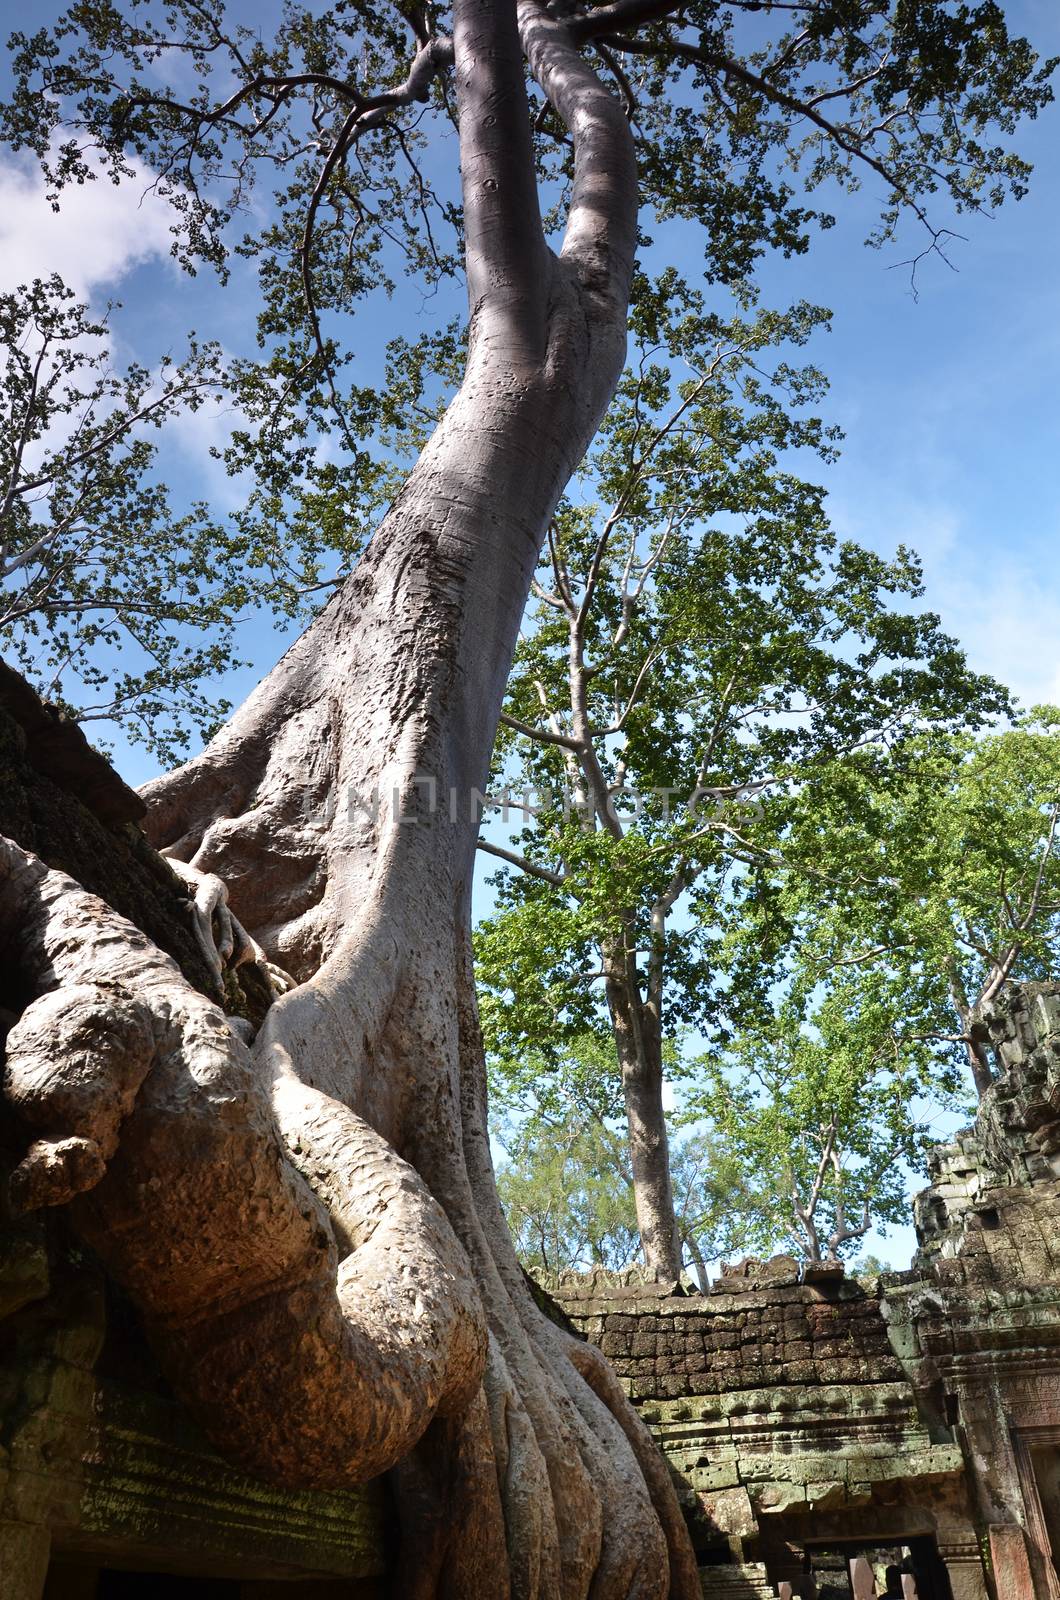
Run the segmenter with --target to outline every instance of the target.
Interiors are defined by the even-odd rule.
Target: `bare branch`
[[[499,858],[527,875],[548,883],[556,887],[562,887],[566,881],[565,875],[556,872],[529,860],[515,852],[480,838],[477,843],[477,849]]]
[[[578,740],[570,736],[553,731],[531,726],[506,713],[501,713],[500,723],[536,742],[559,746],[578,753],[582,747]]]

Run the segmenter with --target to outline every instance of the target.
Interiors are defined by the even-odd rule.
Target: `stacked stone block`
[[[734,1391],[810,1384],[831,1386],[900,1381],[903,1373],[891,1350],[877,1300],[868,1298],[860,1286],[841,1277],[800,1283],[798,1265],[791,1257],[779,1257],[762,1266],[757,1276],[723,1276],[707,1296],[673,1290],[663,1296],[632,1274],[617,1278],[602,1274],[564,1275],[549,1287],[577,1329],[601,1348],[637,1403],[730,1393]]]
[[[949,1432],[929,1427],[920,1414],[912,1385],[891,1345],[879,1299],[833,1266],[800,1268],[790,1256],[745,1263],[725,1274],[705,1296],[677,1284],[649,1284],[637,1273],[563,1274],[548,1286],[575,1328],[606,1353],[671,1464],[697,1544],[706,1552],[725,1545],[732,1562],[743,1563],[770,1543],[770,1523],[839,1516],[894,1499],[912,1480],[918,1482],[925,1526],[963,1494],[961,1453]]]
[[[914,1215],[921,1246],[919,1264],[941,1282],[1011,1287],[1060,1283],[1060,996],[1050,984],[1026,984],[1011,989],[975,1025],[974,1031],[990,1044],[1003,1072],[985,1094],[975,1125],[931,1153],[931,1187],[915,1198]]]

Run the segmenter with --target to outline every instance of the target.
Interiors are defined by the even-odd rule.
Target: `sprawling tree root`
[[[357,1482],[399,1462],[396,1487],[406,1526],[395,1593],[429,1596],[653,1596],[694,1594],[694,1565],[675,1529],[681,1519],[663,1466],[605,1363],[545,1319],[525,1290],[496,1201],[485,1138],[480,1071],[473,1071],[462,1098],[479,1198],[467,1170],[445,1184],[467,1251],[417,1173],[353,1111],[294,1076],[277,1019],[249,1053],[217,1006],[186,984],[172,960],[103,903],[8,841],[0,841],[0,941],[17,952],[23,988],[40,993],[8,1034],[4,1094],[37,1135],[11,1182],[16,1204],[68,1204],[74,1225],[138,1302],[163,1366],[224,1451],[259,1473],[291,1483],[327,1485]]]
[[[227,1453],[266,1476],[314,1484],[354,1482],[385,1469],[411,1448],[435,1414],[462,1413],[479,1387],[485,1356],[485,1327],[465,1254],[421,1179],[359,1118],[315,1092],[278,1084],[290,1129],[304,1128],[316,1154],[310,1179],[331,1203],[319,1200],[285,1154],[270,1104],[269,1087],[218,1007],[187,984],[173,962],[105,904],[6,840],[0,840],[0,941],[17,955],[22,986],[38,993],[7,1037],[4,1088],[7,1100],[38,1135],[11,1179],[12,1201],[21,1206],[69,1203],[73,1223],[142,1307],[149,1334],[175,1382]]]
[[[394,1476],[406,1533],[394,1592],[414,1596],[686,1596],[698,1593],[694,1562],[665,1467],[614,1379],[609,1384],[582,1350],[543,1317],[525,1288],[496,1197],[486,1131],[484,1072],[468,970],[466,902],[471,869],[463,843],[466,821],[452,822],[447,798],[432,817],[417,775],[452,771],[432,732],[442,720],[425,689],[413,727],[390,720],[375,748],[360,732],[373,721],[358,693],[327,686],[340,632],[366,639],[373,666],[351,671],[349,644],[342,656],[352,684],[376,694],[390,663],[371,623],[375,595],[388,614],[414,615],[418,597],[360,577],[316,626],[316,645],[285,660],[251,703],[249,744],[263,752],[261,778],[240,793],[251,827],[214,809],[236,726],[196,764],[151,789],[152,827],[175,834],[203,870],[229,871],[235,911],[284,963],[310,975],[270,1010],[254,1050],[276,1087],[274,1104],[290,1153],[319,1194],[333,1206],[317,1131],[293,1115],[300,1084],[345,1104],[380,1131],[425,1178],[468,1254],[492,1335],[481,1399],[459,1419],[436,1423]],[[296,702],[307,750],[329,750],[333,770],[313,770],[314,804],[289,804],[303,774],[283,740],[257,739],[273,693],[279,730]],[[408,813],[395,818],[391,802],[341,828],[329,796],[354,784],[399,795]],[[265,841],[286,841],[285,924],[264,906],[265,925],[253,923],[261,886],[271,876]],[[356,627],[345,613],[363,582],[366,599]],[[290,872],[290,860],[312,861],[312,871],[299,887]],[[201,832],[190,802],[207,797]],[[234,764],[247,779],[246,750]]]
[[[404,700],[410,640],[387,641],[391,617],[408,618],[410,639],[437,625],[431,574],[456,564],[442,529],[432,530],[433,559],[411,564],[402,548],[412,528],[424,544],[427,511],[417,505],[415,477],[358,575],[201,760],[149,789],[150,825],[159,841],[188,852],[197,867],[226,876],[236,912],[269,952],[303,980],[269,1012],[254,1051],[277,1088],[276,1112],[292,1157],[327,1202],[317,1134],[302,1121],[296,1135],[289,1101],[298,1082],[352,1108],[415,1167],[443,1207],[470,1260],[492,1336],[481,1402],[450,1423],[436,1423],[394,1477],[406,1532],[395,1592],[415,1596],[626,1597],[698,1594],[694,1561],[666,1469],[614,1379],[543,1317],[525,1288],[497,1200],[488,1148],[483,1063],[468,967],[467,914],[475,831],[459,805],[484,778],[481,736],[462,745],[452,734],[453,683],[460,684],[460,715],[476,730],[494,714],[504,680],[481,690],[483,603],[445,641],[460,661],[426,677],[412,705]],[[465,504],[497,483],[491,470],[476,484],[464,459],[461,478]],[[282,919],[265,898],[279,838]],[[507,527],[503,550],[522,554],[518,528]],[[474,687],[494,705],[469,705]],[[299,741],[285,736],[297,718]],[[307,864],[300,883],[291,866]]]

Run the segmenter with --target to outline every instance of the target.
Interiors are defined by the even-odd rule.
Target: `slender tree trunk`
[[[974,1038],[969,1038],[965,1043],[966,1057],[978,1096],[980,1100],[996,1079],[990,1061],[987,1046]]]
[[[806,1240],[805,1254],[808,1261],[819,1262],[823,1259],[822,1255],[819,1235],[815,1220],[816,1201],[812,1201],[808,1206],[804,1206],[799,1199],[798,1194],[792,1189],[792,1202],[793,1212],[798,1226],[802,1231]]]
[[[497,1200],[487,1132],[485,1073],[475,1005],[469,931],[477,810],[523,606],[552,509],[599,422],[621,369],[635,230],[633,150],[621,109],[534,0],[497,0],[456,0],[455,45],[471,315],[469,359],[462,387],[360,565],[334,600],[199,759],[147,788],[152,838],[176,857],[227,881],[235,914],[298,985],[274,1005],[250,1048],[131,925],[12,845],[0,861],[0,932],[16,928],[28,1007],[9,1039],[5,1089],[36,1138],[15,1178],[24,1204],[69,1203],[74,1223],[136,1300],[168,1373],[222,1449],[256,1471],[289,1483],[346,1484],[392,1468],[404,1529],[394,1591],[405,1600],[608,1600],[697,1596],[696,1566],[665,1466],[604,1362],[548,1322],[528,1295]],[[524,56],[574,138],[576,177],[561,255],[546,251],[539,227],[522,72]]]
[[[693,1260],[700,1289],[703,1294],[708,1294],[710,1287],[710,1281],[705,1260],[699,1247],[698,1242],[692,1233],[684,1233],[682,1237],[684,1245],[688,1250]]]
[[[969,998],[956,967],[952,964],[949,970],[949,985],[951,998],[965,1036],[965,1056],[979,1099],[995,1080],[986,1045],[972,1036],[972,1026],[975,1019],[975,1008]]]
[[[647,1269],[661,1278],[680,1278],[682,1259],[672,1191],[667,1133],[663,1102],[662,1042],[659,1020],[642,1004],[632,963],[620,947],[604,951],[606,993],[622,1080],[637,1220]]]

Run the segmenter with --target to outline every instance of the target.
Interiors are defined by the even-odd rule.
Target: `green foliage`
[[[614,1270],[634,1263],[640,1251],[633,1192],[621,1123],[622,1097],[612,1047],[591,1036],[575,1039],[556,1062],[547,1063],[533,1052],[502,1067],[494,1063],[491,1098],[495,1139],[505,1153],[498,1167],[498,1189],[520,1258],[530,1270],[555,1271],[599,1265]],[[707,1263],[762,1246],[770,1241],[771,1206],[737,1162],[704,1133],[689,1133],[670,1153],[679,1229],[689,1270],[703,1272]]]
[[[452,8],[356,0],[285,6],[271,31],[238,23],[223,0],[81,0],[52,24],[11,36],[14,89],[0,111],[0,138],[38,154],[54,192],[148,164],[174,209],[174,254],[191,271],[206,263],[224,275],[235,252],[258,265],[264,367],[293,407],[339,427],[347,448],[359,449],[363,390],[344,386],[352,353],[347,315],[353,306],[391,293],[401,275],[410,275],[427,295],[460,274],[462,243],[454,110],[446,60]],[[606,51],[590,53],[630,107],[638,142],[643,232],[679,219],[697,230],[707,280],[746,287],[765,251],[805,252],[815,229],[833,225],[829,202],[867,177],[885,205],[876,239],[891,239],[903,214],[914,220],[924,252],[945,247],[950,214],[990,207],[1024,191],[1029,169],[1009,142],[1020,121],[1050,103],[1053,62],[1040,62],[1026,40],[1010,35],[996,0],[817,0],[790,26],[790,8],[748,0],[695,0],[645,24],[595,18],[591,7],[570,17],[570,31],[582,43],[606,34]],[[530,82],[537,164],[552,229],[560,228],[571,171],[571,143]],[[254,193],[263,176],[271,196]]]
[[[769,1025],[738,1034],[724,1054],[703,1058],[688,1098],[688,1114],[711,1119],[724,1151],[745,1171],[755,1173],[773,1198],[772,1225],[788,1246],[814,1259],[845,1254],[873,1223],[878,1229],[907,1220],[908,1175],[925,1170],[925,1155],[935,1137],[932,1125],[942,1110],[968,1110],[959,1073],[950,1062],[939,1063],[927,1042],[897,1036],[896,993],[884,974],[838,973],[829,985],[807,997],[794,984]]]
[[[867,1287],[873,1285],[881,1275],[895,1271],[895,1266],[870,1252],[847,1262],[847,1275]]]
[[[169,421],[219,398],[225,382],[216,348],[191,341],[184,362],[165,357],[154,374],[138,364],[118,373],[111,366],[107,325],[92,318],[56,276],[0,296],[0,379],[6,422],[0,442],[0,639],[23,671],[50,697],[65,699],[82,719],[118,720],[164,759],[185,743],[189,724],[207,732],[228,704],[208,699],[201,684],[230,666],[234,612],[249,599],[242,552],[199,502],[176,514],[155,471],[155,433]]]
[[[478,929],[477,950],[487,1042],[498,1058],[515,1059],[527,1038],[546,1055],[577,1035],[610,1032],[599,976],[606,944],[625,943],[647,998],[655,986],[665,1033],[678,1023],[706,1029],[723,1045],[761,995],[772,948],[786,941],[789,910],[778,901],[776,866],[798,792],[854,751],[869,782],[876,766],[902,767],[921,727],[973,729],[1007,704],[999,686],[970,672],[933,614],[904,609],[920,592],[917,560],[904,550],[891,562],[835,536],[824,519],[821,490],[786,470],[781,454],[796,448],[830,456],[834,436],[808,409],[821,393],[821,374],[789,359],[825,315],[807,306],[721,323],[679,279],[669,278],[650,311],[637,314],[638,349],[587,463],[558,512],[509,684],[492,783],[530,796],[532,811],[514,844],[524,870],[505,867],[495,880],[498,910]],[[729,936],[746,916],[754,920],[754,939]]]
[[[911,913],[910,872],[933,876],[946,830],[925,806],[921,791],[936,789],[941,752],[986,750],[979,731],[1009,703],[998,684],[973,674],[934,616],[909,607],[921,590],[916,558],[902,549],[892,562],[837,538],[825,522],[819,489],[785,470],[784,455],[795,447],[829,457],[835,440],[810,409],[822,391],[821,374],[790,359],[825,315],[808,307],[721,323],[673,276],[639,303],[638,349],[588,461],[557,515],[510,683],[492,781],[531,801],[508,862],[493,880],[498,908],[476,931],[483,1026],[496,1084],[524,1070],[529,1039],[535,1074],[560,1070],[573,1043],[588,1036],[616,1082],[604,969],[619,946],[649,1024],[657,1025],[685,1114],[715,1130],[715,1154],[760,1189],[755,1236],[818,1253],[902,1217],[910,1171],[922,1170],[933,1117],[963,1104],[958,1049],[933,1037],[953,1032],[941,964],[923,928],[909,931],[908,948],[925,956],[905,973],[842,965],[822,992],[822,941],[849,938],[862,922]],[[698,1061],[676,1046],[692,1027],[712,1046]],[[952,874],[973,870],[975,858],[956,829]],[[901,825],[893,814],[904,785],[911,795]]]
[[[748,879],[742,922],[730,924],[723,956],[731,974],[753,973],[758,985],[746,1028],[722,1051],[700,1063],[689,1110],[714,1119],[727,1149],[788,1193],[794,1230],[812,1251],[848,1227],[901,1220],[908,1173],[921,1171],[940,1112],[970,1112],[967,1068],[990,1071],[969,1031],[979,1010],[1009,982],[1055,976],[1060,958],[1060,868],[1057,833],[1060,810],[1060,711],[1041,707],[1009,728],[975,737],[966,732],[916,731],[904,745],[860,750],[815,771],[782,799],[783,827],[775,874]]]
[[[223,529],[200,504],[174,514],[155,475],[144,429],[201,402],[217,353],[192,343],[186,362],[162,368],[160,403],[144,370],[111,375],[103,358],[71,357],[73,344],[103,337],[39,287],[5,302],[5,348],[17,352],[33,317],[53,320],[51,354],[65,370],[29,425],[53,475],[42,488],[60,524],[82,489],[44,434],[83,409],[97,451],[76,534],[49,542],[57,560],[35,574],[36,603],[8,613],[20,660],[45,688],[77,676],[102,695],[93,714],[120,716],[163,757],[182,747],[190,724],[207,730],[225,708],[195,690],[230,659],[232,621],[240,608],[263,601],[285,622],[307,614],[356,554],[457,377],[460,352],[445,295],[420,339],[392,344],[385,382],[358,382],[350,311],[361,304],[380,309],[403,275],[414,279],[429,314],[431,296],[461,273],[462,223],[448,46],[452,8],[357,0],[285,6],[271,31],[235,21],[223,0],[80,0],[54,22],[11,35],[12,90],[0,110],[0,139],[40,158],[56,206],[66,185],[144,177],[173,207],[173,255],[192,273],[205,264],[226,278],[234,255],[254,265],[259,276],[259,359],[234,363],[226,379],[237,412],[234,435],[219,453],[249,485],[246,503]],[[707,278],[733,287],[745,308],[754,305],[753,269],[766,250],[801,251],[832,216],[816,203],[828,185],[837,194],[865,173],[887,195],[880,236],[890,237],[902,212],[914,219],[926,251],[943,246],[947,219],[932,215],[937,202],[958,213],[1023,193],[1029,170],[1008,142],[1019,121],[1049,103],[1052,66],[1008,30],[996,3],[818,0],[791,30],[787,11],[752,0],[696,0],[646,24],[608,22],[606,51],[585,46],[630,105],[639,147],[642,232],[677,219],[700,232]],[[712,424],[729,463],[734,413],[718,390],[725,372],[698,373],[688,355],[736,339],[743,358],[744,468],[724,467],[706,516],[757,493],[767,523],[769,494],[801,522],[807,561],[821,496],[770,470],[789,447],[828,451],[826,434],[785,417],[787,401],[810,398],[817,375],[785,373],[786,399],[754,375],[754,352],[785,339],[800,342],[821,317],[809,308],[742,326],[708,315],[661,260],[655,279],[637,277],[634,316],[644,364],[619,403],[611,462],[600,459],[600,493],[607,497],[636,443],[636,413],[685,381],[707,482]],[[679,651],[681,633],[715,626],[695,599],[698,576],[713,596],[724,561],[764,561],[765,522],[756,548],[726,538],[673,554],[657,576],[680,592],[657,648]],[[561,228],[571,171],[570,143],[530,82],[537,164],[552,231]],[[911,573],[868,571],[862,553],[836,556],[834,587],[909,586]],[[3,538],[23,557],[42,509],[7,493]],[[17,421],[32,374],[16,354],[7,363]],[[568,23],[577,40],[594,40],[601,26],[591,7]],[[628,509],[642,529],[666,497],[636,495]],[[576,546],[576,498],[565,510],[563,537]],[[135,666],[115,664],[120,647],[131,648]],[[71,695],[83,715],[91,697]]]
[[[923,1035],[939,1053],[962,1059],[962,1037],[978,1008],[1009,982],[1054,976],[1060,955],[1060,710],[1040,706],[1004,730],[975,738],[965,733],[920,735],[900,760],[871,761],[863,754],[822,771],[792,800],[784,893],[793,955],[804,991],[847,973],[852,981],[885,985],[902,1036]]]
[[[497,1173],[498,1192],[518,1255],[528,1270],[540,1269],[549,1272],[599,1265],[615,1271],[634,1262],[639,1246],[632,1187],[614,1164],[607,1130],[570,1116],[548,1130],[548,1137],[514,1135]]]
[[[749,1254],[768,1255],[775,1249],[777,1236],[774,1220],[775,1204],[766,1175],[747,1168],[713,1133],[701,1130],[683,1133],[671,1142],[670,1162],[678,1229],[687,1268],[696,1275],[701,1289],[707,1289],[708,1264]]]
[[[208,689],[210,681],[233,667],[239,619],[264,604],[281,625],[308,614],[362,545],[364,532],[394,490],[395,469],[383,470],[365,455],[341,462],[329,458],[303,412],[277,416],[273,381],[250,363],[222,364],[219,348],[190,339],[183,361],[164,354],[154,372],[137,363],[119,371],[112,364],[109,323],[94,317],[55,276],[0,296],[0,384],[7,422],[0,444],[0,637],[6,652],[47,697],[64,703],[80,720],[117,723],[165,762],[186,749],[192,732],[207,736],[231,707]],[[219,520],[201,500],[177,509],[159,472],[159,445],[166,425],[220,404],[240,421],[223,453],[230,471],[247,475],[246,500],[230,517]],[[406,347],[399,341],[391,359],[405,363]]]

